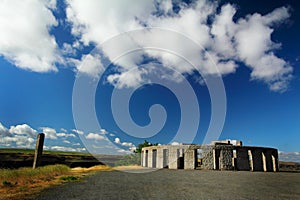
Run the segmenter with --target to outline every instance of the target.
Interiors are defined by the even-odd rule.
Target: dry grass
[[[97,171],[111,171],[112,169],[111,167],[104,165],[99,165],[91,167],[87,168],[84,168],[80,167],[72,168],[71,171],[73,173],[87,173]]]
[[[112,169],[117,170],[133,170],[142,169],[144,168],[138,165],[129,165],[127,166],[117,166]]]
[[[9,199],[16,200],[23,199],[30,196],[35,193],[45,188],[58,183],[63,182],[56,178],[70,173],[70,168],[64,165],[50,165],[48,166],[41,167],[34,170],[31,168],[7,169],[0,169],[0,200]]]
[[[111,167],[103,165],[99,165],[88,168],[77,167],[71,169],[65,165],[50,165],[48,166],[40,167],[34,170],[31,168],[7,169],[0,169],[0,200],[4,200],[8,199],[13,200],[19,200],[28,198],[33,196],[42,190],[51,186],[59,184],[65,182],[63,177],[69,177],[75,176],[77,181],[81,177],[93,172],[102,171],[123,170],[127,170],[138,169],[142,167],[134,165],[130,166],[119,166],[111,168]]]

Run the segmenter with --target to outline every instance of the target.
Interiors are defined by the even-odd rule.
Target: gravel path
[[[286,173],[282,172],[276,173],[252,172],[216,171],[184,170],[169,170],[165,169],[147,173],[128,173],[120,171],[109,171],[99,172],[94,175],[88,176],[80,182],[69,183],[46,190],[37,197],[38,200],[52,200],[61,199],[66,200],[70,199],[75,200],[98,199],[300,199],[300,173]]]

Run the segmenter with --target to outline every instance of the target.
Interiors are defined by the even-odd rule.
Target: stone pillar
[[[153,152],[152,151],[154,150],[150,149],[148,151],[148,167],[152,168],[153,166]]]
[[[41,134],[38,134],[36,143],[35,156],[34,155],[33,169],[35,169],[35,168],[40,166],[41,164],[41,160],[43,151],[43,147],[45,135],[44,133],[39,133]]]
[[[263,163],[262,161],[263,165],[263,171],[266,172],[267,172],[266,159],[265,152],[262,152],[262,159]]]
[[[220,154],[220,161],[221,159],[220,165],[220,169],[225,170],[232,170],[233,168],[232,162],[233,154],[233,148],[231,147],[222,147]]]
[[[141,150],[141,166],[144,167],[144,150]]]
[[[177,147],[170,147],[169,150],[169,165],[168,163],[169,169],[178,169],[178,164],[179,152]]]
[[[275,149],[272,153],[273,168],[274,173],[275,172],[278,172],[279,170],[278,155],[278,151],[276,150]]]
[[[270,149],[267,150],[264,152],[266,165],[266,171],[270,172],[274,171],[273,166],[272,150],[268,150]]]
[[[263,165],[262,150],[258,148],[255,148],[251,150],[252,157],[253,167],[253,171],[263,171]]]
[[[186,149],[184,153],[184,169],[195,169],[196,157],[197,153],[196,155],[196,150],[194,149]]]
[[[252,152],[251,150],[248,150],[249,162],[250,166],[250,170],[253,171],[254,171],[253,163],[253,159]]]
[[[156,167],[159,168],[163,168],[164,166],[163,165],[164,161],[163,150],[165,149],[160,148],[158,149],[157,150],[157,158]]]
[[[245,171],[249,171],[250,169],[250,164],[249,160],[248,149],[244,148],[237,148],[236,151],[236,161],[237,159],[236,164],[237,165],[236,168],[238,170]]]

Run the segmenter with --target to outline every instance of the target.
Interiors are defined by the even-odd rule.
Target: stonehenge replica
[[[142,148],[141,157],[141,166],[151,168],[187,169],[196,169],[219,170],[229,170],[252,171],[276,172],[279,170],[278,163],[278,150],[273,148],[245,146],[242,146],[242,141],[232,140],[225,140],[223,141],[214,141],[208,145],[187,144],[173,145],[169,145],[151,146]]]

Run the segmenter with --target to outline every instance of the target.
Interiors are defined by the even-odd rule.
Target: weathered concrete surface
[[[237,166],[235,166],[236,168],[236,170],[247,171],[251,170],[250,169],[250,164],[249,160],[248,149],[244,148],[237,148],[236,151],[236,155],[237,163],[236,161]]]
[[[237,146],[230,144],[227,139],[226,141],[216,142],[212,145],[171,145],[152,146],[143,148],[142,161],[142,167],[161,168],[167,167],[170,169],[192,169],[199,168],[204,169],[227,170],[234,170],[269,171],[278,171],[278,153],[277,149],[271,148],[242,146],[240,141]],[[201,152],[202,153],[198,155],[197,152]]]
[[[160,148],[158,149],[157,150],[157,157],[156,166],[158,167],[155,167],[160,169],[164,167],[163,164],[164,164],[163,160],[164,162],[163,151],[165,149]]]
[[[153,155],[153,151],[151,148],[148,152],[148,167],[151,167],[152,169],[153,165],[153,161],[152,163]]]
[[[179,165],[178,166],[179,162],[178,164],[179,155],[179,152],[177,148],[178,147],[170,147],[169,150],[169,164],[168,162],[169,169],[178,169]]]
[[[253,168],[252,170],[255,171],[263,171],[263,165],[262,150],[260,149],[253,148],[255,149],[251,149],[252,156]]]
[[[188,149],[184,151],[184,169],[195,169],[196,165],[196,150],[194,149]]]
[[[233,147],[228,145],[229,146],[222,146],[220,149],[220,169],[225,170],[232,170],[233,168],[232,160],[233,156]]]

